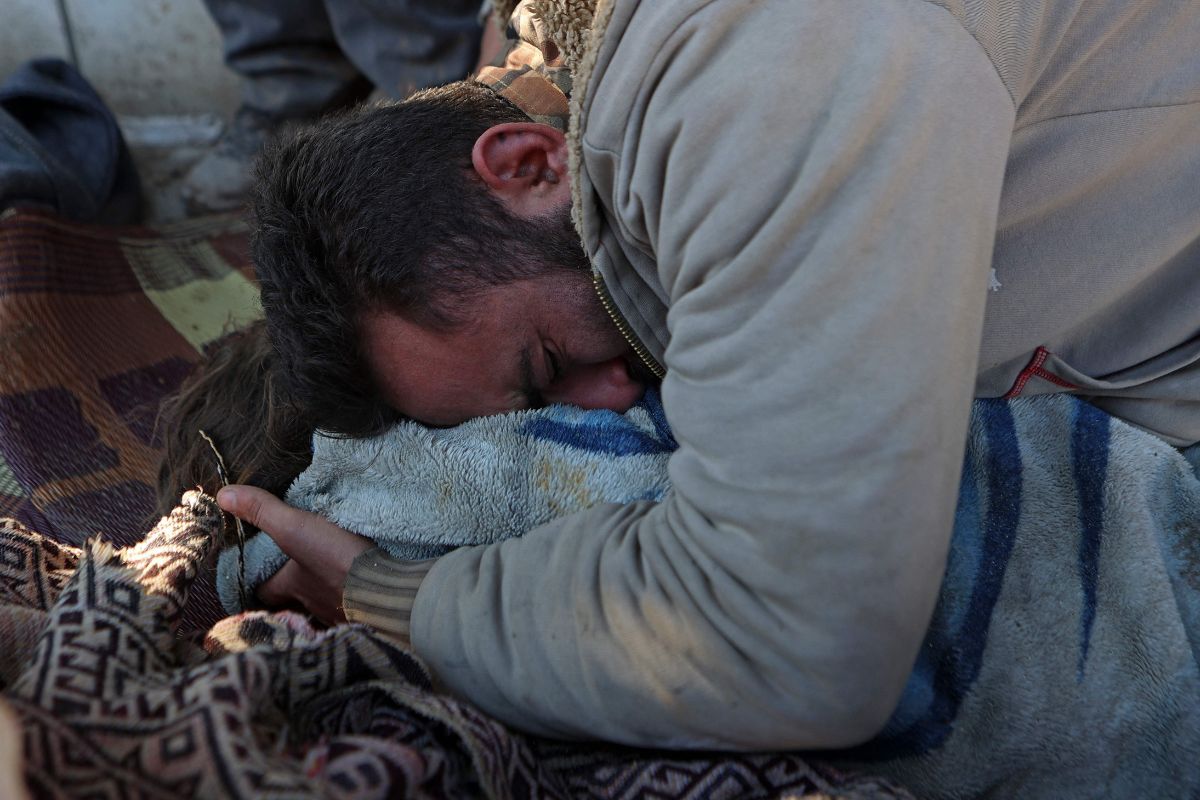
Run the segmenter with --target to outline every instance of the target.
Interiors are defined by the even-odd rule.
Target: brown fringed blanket
[[[221,619],[212,588],[212,562],[223,523],[211,498],[193,493],[149,534],[157,453],[154,422],[160,400],[178,386],[207,346],[233,324],[258,314],[242,223],[225,217],[162,228],[98,228],[72,224],[43,213],[7,212],[0,218],[0,518],[0,574],[0,688],[20,721],[25,777],[35,797],[563,797],[628,798],[907,797],[903,792],[877,779],[848,775],[791,754],[676,754],[548,742],[513,733],[463,702],[438,694],[415,657],[364,627],[349,625],[318,633],[299,614],[255,612]]]
[[[0,526],[0,675],[23,729],[26,779],[34,795],[104,797],[488,797],[492,798],[645,797],[897,797],[881,782],[847,776],[791,755],[689,756],[548,743],[515,734],[469,706],[433,692],[428,676],[415,657],[362,626],[349,625],[318,633],[299,614],[252,612],[219,621],[199,648],[174,635],[192,579],[209,559],[223,522],[212,498],[193,492],[139,544],[122,552],[95,540],[79,548],[58,545],[13,521]]]

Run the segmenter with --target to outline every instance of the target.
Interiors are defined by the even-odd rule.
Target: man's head
[[[514,409],[545,400],[624,410],[641,390],[624,369],[628,348],[592,293],[588,262],[570,221],[565,141],[556,129],[538,124],[482,84],[463,82],[420,93],[402,103],[364,107],[300,131],[269,148],[260,161],[254,211],[258,220],[254,250],[271,337],[295,397],[323,427],[351,435],[375,433],[399,414],[433,424],[454,424],[472,416]]]

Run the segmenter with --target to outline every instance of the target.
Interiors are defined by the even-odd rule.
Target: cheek
[[[581,349],[578,353],[579,360],[590,363],[604,361],[626,355],[632,352],[632,348],[615,323],[600,303],[599,299],[592,295],[591,300],[579,315],[581,340]]]

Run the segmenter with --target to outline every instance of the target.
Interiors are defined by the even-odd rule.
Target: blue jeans
[[[477,58],[481,29],[477,17],[480,0],[205,0],[208,10],[222,31],[226,63],[244,78],[243,105],[280,119],[305,118],[363,98],[373,85],[389,96],[401,98],[420,88],[446,83],[465,77]]]

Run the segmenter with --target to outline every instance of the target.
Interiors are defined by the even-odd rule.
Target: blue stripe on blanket
[[[978,461],[969,456],[965,461],[954,528],[942,592],[929,629],[900,702],[883,732],[875,739],[852,752],[852,759],[881,760],[917,755],[938,748],[951,731],[960,706],[979,675],[992,614],[999,598],[1020,517],[1022,464],[1016,429],[1008,403],[1001,400],[980,400],[975,403],[972,433],[981,433],[986,444],[984,457]]]
[[[1074,407],[1071,442],[1073,472],[1079,506],[1080,539],[1079,572],[1083,597],[1081,619],[1081,644],[1077,668],[1077,680],[1082,682],[1095,618],[1101,540],[1104,527],[1105,499],[1104,487],[1107,478],[1110,437],[1110,417],[1090,404],[1079,402]]]
[[[628,423],[617,412],[598,410],[580,413],[579,409],[563,406],[548,406],[521,428],[521,433],[542,440],[597,454],[615,456],[664,454],[673,452],[678,446],[667,424],[665,414],[657,391],[649,388],[636,408],[644,410],[655,431],[653,435]]]

